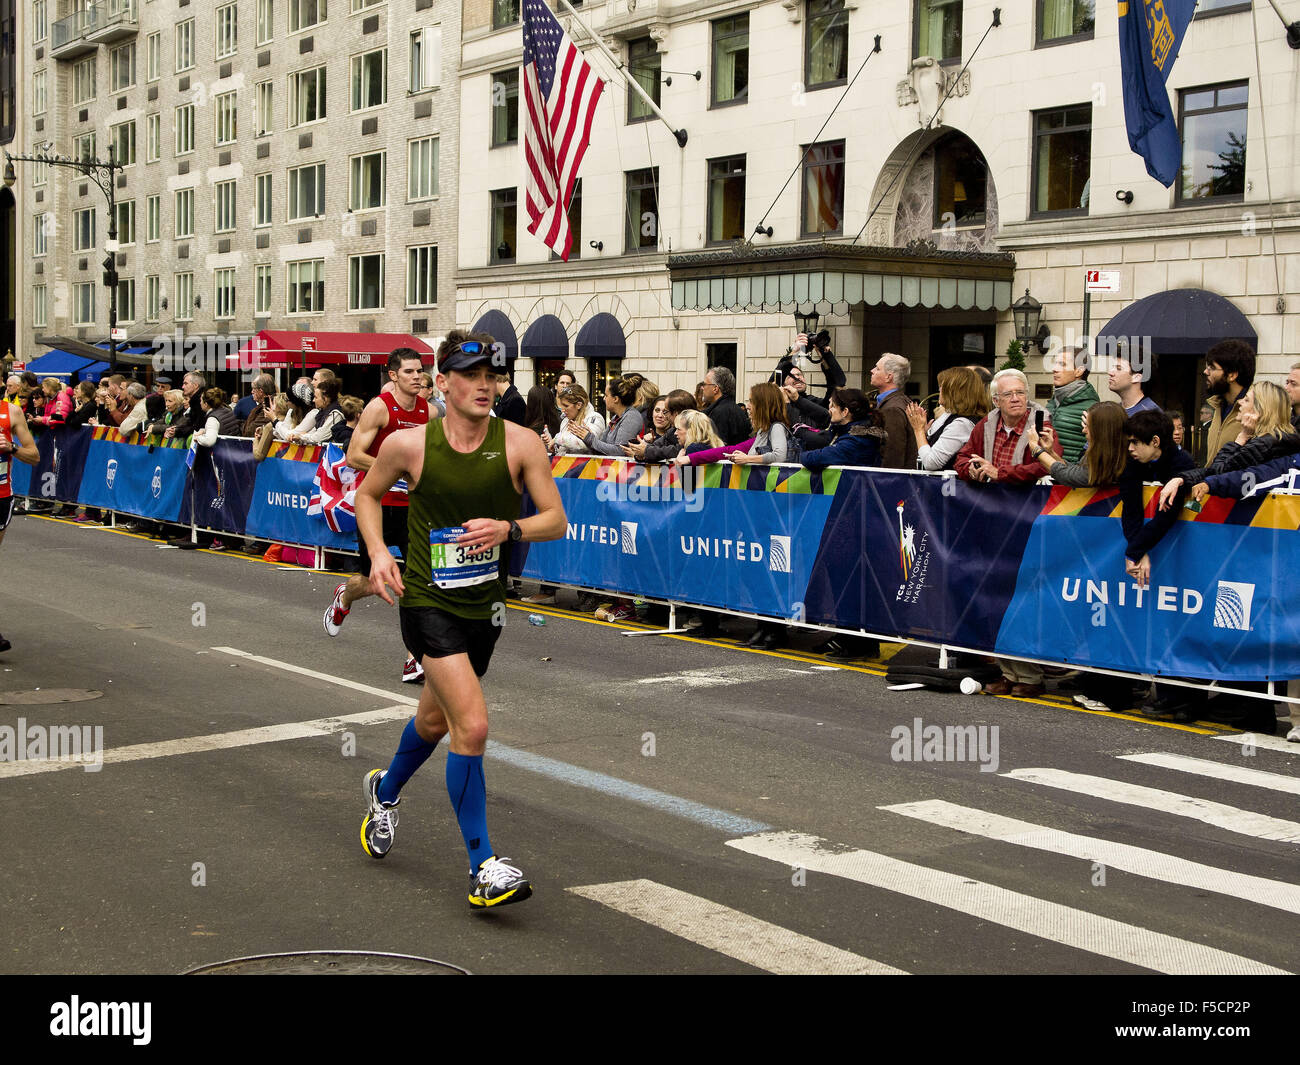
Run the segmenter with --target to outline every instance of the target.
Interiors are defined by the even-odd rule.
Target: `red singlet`
[[[382,444],[387,437],[398,430],[425,425],[429,419],[429,410],[427,402],[422,397],[416,396],[414,409],[408,411],[400,405],[392,392],[383,392],[379,398],[384,402],[388,412],[388,423],[380,429],[366,452],[370,456],[377,457]],[[404,481],[399,481],[400,489],[396,486],[385,494],[381,501],[383,506],[408,506],[408,499]]]

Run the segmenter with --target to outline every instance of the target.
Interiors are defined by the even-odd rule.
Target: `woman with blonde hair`
[[[575,383],[561,390],[557,398],[559,407],[564,419],[559,432],[554,434],[547,448],[554,454],[590,453],[586,438],[576,435],[571,426],[582,425],[593,438],[598,438],[605,433],[606,427],[604,417],[590,405],[589,398],[584,388]]]
[[[675,424],[678,439],[681,443],[682,449],[672,461],[679,465],[692,464],[692,456],[707,451],[724,447],[724,442],[718,434],[710,418],[700,410],[685,410],[678,415]]]

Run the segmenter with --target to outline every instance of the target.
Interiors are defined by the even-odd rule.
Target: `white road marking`
[[[637,685],[679,685],[689,688],[703,688],[755,682],[763,679],[762,672],[752,665],[718,668],[706,668],[641,678],[631,682]]]
[[[1219,779],[1261,787],[1292,794],[1300,795],[1300,778],[1277,774],[1219,762],[1164,753],[1150,753],[1119,756],[1122,760],[1131,761]]]
[[[399,696],[388,690],[360,683],[341,677],[320,672],[293,664],[243,651],[232,647],[213,647],[212,650],[242,658],[285,671],[308,677],[388,700],[396,700],[412,707],[417,705],[418,698]]]
[[[1100,777],[1047,768],[1013,770],[1000,776],[1029,782],[1194,819],[1233,832],[1258,838],[1288,842],[1300,842],[1300,824],[1205,799]]]
[[[782,975],[907,975],[904,971],[852,953],[694,895],[645,879],[568,888],[569,892],[594,901],[682,938],[760,969]]]
[[[938,800],[878,807],[883,810],[986,838],[1097,863],[1145,877],[1196,889],[1215,892],[1300,915],[1300,886],[1205,865],[1160,852],[1107,840],[1071,833]]]
[[[1261,749],[1273,750],[1292,755],[1300,755],[1300,744],[1287,741],[1284,737],[1244,733],[1238,734],[1214,736],[1214,739],[1244,745],[1254,746]]]
[[[1287,974],[1282,970],[1255,960],[961,876],[924,867],[870,851],[850,849],[807,834],[792,832],[771,832],[727,841],[730,847],[792,867],[825,873],[904,895],[1067,946],[1168,974]]]

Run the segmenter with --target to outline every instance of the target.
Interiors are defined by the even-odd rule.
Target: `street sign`
[[[110,332],[110,339],[117,342],[125,342],[127,339],[127,330],[124,328],[113,328]]]
[[[1092,293],[1118,293],[1120,289],[1120,271],[1088,270],[1085,273],[1085,292]]]
[[[317,350],[317,338],[314,336],[303,336],[301,340],[301,350],[313,352]]]

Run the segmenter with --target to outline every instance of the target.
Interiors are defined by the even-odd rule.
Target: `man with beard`
[[[1242,428],[1237,408],[1238,400],[1253,383],[1256,360],[1255,351],[1242,340],[1224,340],[1213,346],[1207,353],[1204,373],[1206,380],[1208,397],[1207,402],[1215,411],[1207,434],[1206,449],[1207,461],[1212,461],[1224,443],[1235,440]]]

